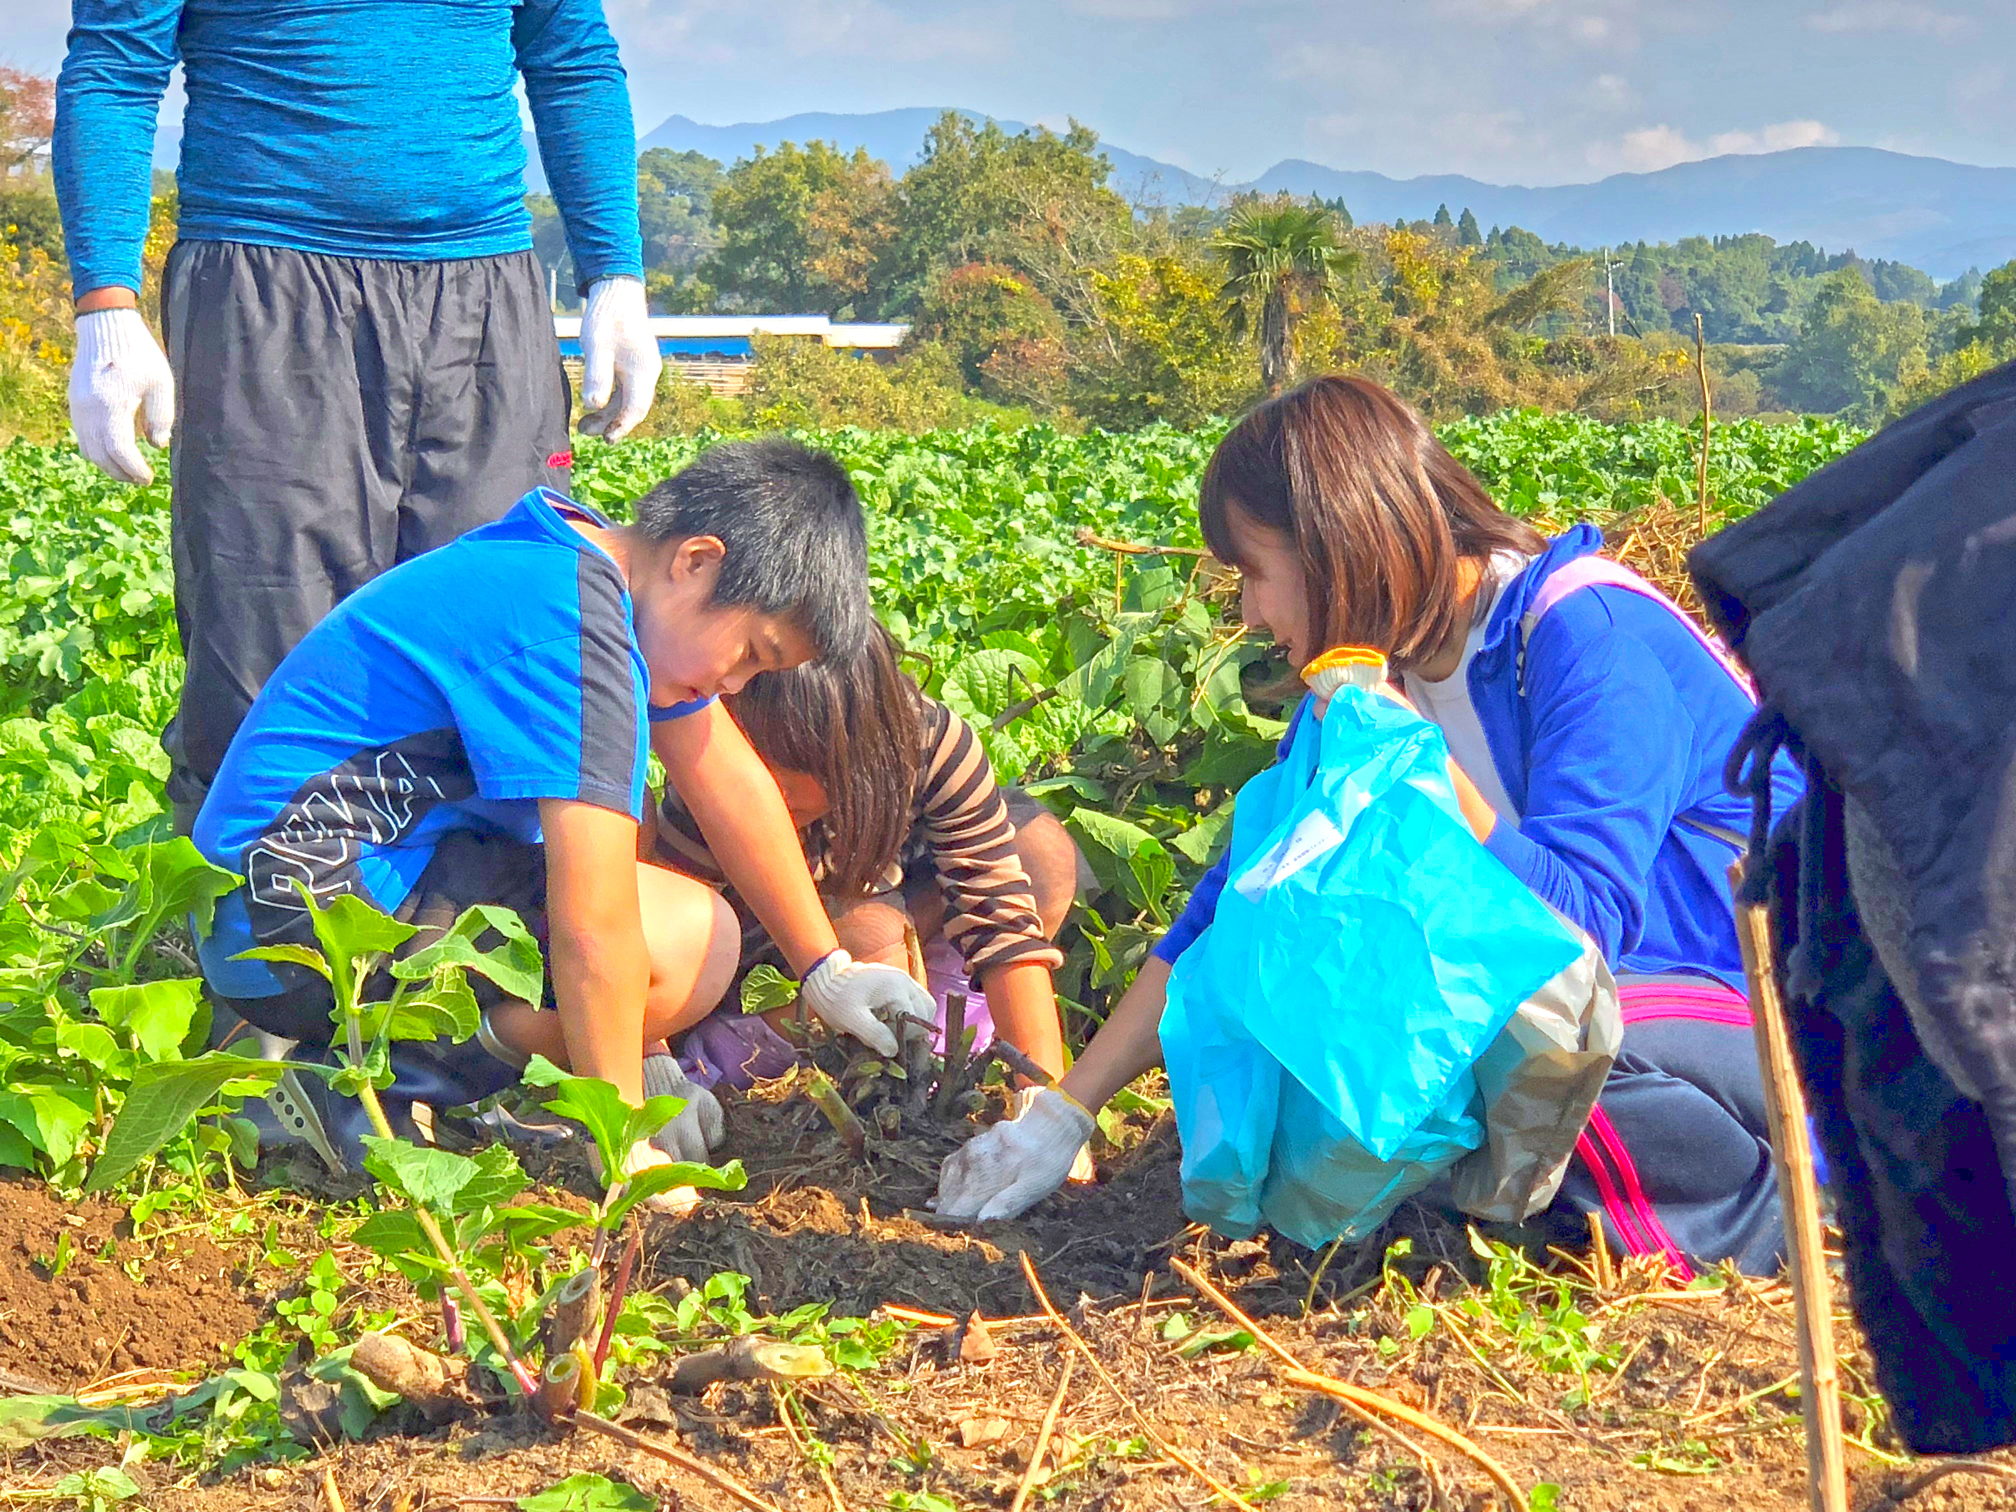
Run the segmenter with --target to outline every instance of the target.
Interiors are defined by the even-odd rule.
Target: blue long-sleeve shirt
[[[598,0],[73,0],[68,52],[58,80],[54,165],[75,290],[140,285],[157,111],[174,64],[184,65],[187,98],[179,170],[179,234],[186,239],[236,241],[349,257],[434,261],[515,253],[531,247],[530,218],[523,204],[524,149],[513,85],[522,75],[548,177],[581,279],[642,274],[633,124],[622,65]]]
[[[1517,822],[1502,816],[1485,844],[1522,882],[1590,934],[1614,970],[1653,973],[1692,969],[1742,987],[1744,980],[1726,874],[1737,848],[1727,838],[1748,832],[1749,802],[1726,792],[1723,763],[1753,709],[1725,672],[1667,608],[1628,590],[1597,585],[1569,595],[1539,621],[1525,646],[1525,690],[1520,682],[1520,624],[1541,585],[1560,565],[1601,548],[1600,532],[1580,525],[1557,539],[1501,595],[1468,671],[1468,688],[1500,779],[1520,812]],[[1185,911],[1154,951],[1172,963],[1211,921],[1229,868],[1223,859],[1198,884]],[[1783,759],[1774,771],[1775,809],[1782,813],[1798,798],[1802,783]]]

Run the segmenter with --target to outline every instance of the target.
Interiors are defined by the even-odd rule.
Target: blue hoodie
[[[1468,671],[1468,688],[1500,779],[1522,818],[1501,817],[1485,845],[1510,871],[1594,938],[1613,970],[1627,973],[1700,972],[1746,990],[1726,873],[1741,847],[1722,835],[1747,833],[1750,804],[1724,788],[1723,763],[1753,709],[1747,698],[1672,612],[1643,595],[1601,584],[1563,598],[1535,627],[1525,648],[1525,693],[1520,693],[1520,622],[1543,582],[1563,564],[1601,549],[1601,532],[1582,524],[1559,537],[1502,591]],[[1223,859],[1201,880],[1183,914],[1154,951],[1172,963],[1211,920],[1228,870]],[[1800,779],[1783,761],[1774,774],[1774,810],[1782,812],[1801,795]],[[1282,746],[1292,743],[1304,711],[1299,708]]]

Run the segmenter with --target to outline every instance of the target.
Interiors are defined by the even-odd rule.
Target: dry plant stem
[[[836,1131],[849,1152],[857,1159],[865,1158],[866,1146],[865,1128],[832,1081],[824,1072],[814,1068],[808,1075],[806,1082],[807,1095]]]
[[[1950,1476],[1958,1474],[1976,1474],[2016,1482],[2016,1469],[1984,1460],[1972,1459],[1957,1459],[1943,1462],[1915,1477],[1888,1497],[1892,1504],[1898,1504]]]
[[[1085,1342],[1055,1308],[1043,1287],[1026,1250],[1018,1253],[1025,1278],[1045,1315],[1083,1357],[1149,1440],[1168,1459],[1184,1468],[1227,1502],[1250,1509],[1252,1505],[1247,1498],[1218,1479],[1171,1444],[1153,1425],[1125,1392]]]
[[[771,1393],[778,1416],[794,1448],[805,1461],[814,1466],[835,1512],[848,1512],[837,1486],[825,1464],[813,1456],[807,1438],[810,1432],[809,1424],[802,1430],[794,1420],[788,1395],[773,1384]]]
[[[1208,557],[1208,552],[1198,548],[1162,545],[1146,545],[1106,538],[1098,535],[1087,526],[1077,532],[1076,538],[1079,544],[1120,554],[1145,556],[1154,555],[1167,555],[1200,558]]]
[[[641,1249],[641,1228],[632,1222],[630,1235],[618,1267],[593,1358],[595,1372],[598,1380],[610,1350],[615,1325],[624,1303],[633,1271]]]
[[[1591,1211],[1586,1216],[1591,1238],[1591,1249],[1593,1265],[1593,1279],[1599,1290],[1612,1291],[1616,1286],[1616,1275],[1600,1213]]]
[[[410,1210],[439,1258],[448,1268],[457,1286],[483,1326],[493,1346],[506,1361],[517,1383],[528,1398],[536,1396],[539,1385],[519,1357],[488,1307],[481,1297],[433,1215],[414,1203]],[[378,1137],[390,1139],[396,1137],[373,1087],[367,1081],[359,1088],[359,1097]]]
[[[965,1030],[967,995],[961,992],[947,992],[946,1000],[944,1051],[939,1082],[933,1106],[933,1114],[942,1121],[950,1117],[954,1100],[962,1089],[967,1062],[967,1048]]]
[[[1783,1208],[1798,1327],[1809,1476],[1809,1504],[1814,1512],[1845,1512],[1848,1506],[1838,1374],[1831,1317],[1831,1282],[1827,1271],[1805,1104],[1777,986],[1770,917],[1764,905],[1745,904],[1738,907],[1738,930],[1748,981],[1776,1177]],[[1731,866],[1731,889],[1741,896],[1742,864]]]
[[[336,1482],[331,1467],[324,1466],[321,1473],[321,1489],[330,1512],[348,1512]]]
[[[1472,1459],[1487,1475],[1507,1499],[1508,1512],[1518,1512],[1528,1501],[1505,1469],[1487,1451],[1453,1428],[1392,1398],[1308,1370],[1294,1356],[1197,1270],[1172,1256],[1171,1267],[1286,1367],[1290,1382],[1318,1392],[1362,1412],[1382,1414],[1416,1428]]]
[[[1042,1464],[1056,1426],[1071,1379],[1075,1357],[1067,1351],[1063,1356],[1058,1385],[1041,1421],[1029,1461],[1010,1505],[1010,1512],[1023,1512],[1042,1472]]]
[[[600,1301],[600,1274],[592,1267],[584,1267],[561,1284],[548,1313],[543,1331],[545,1358],[549,1361],[570,1350],[594,1325]]]
[[[1324,1250],[1312,1275],[1305,1297],[1302,1312],[1304,1319],[1312,1312],[1315,1297],[1322,1278],[1326,1273],[1343,1240],[1341,1235]]]
[[[1698,312],[1694,319],[1696,343],[1696,359],[1702,406],[1702,433],[1697,484],[1697,533],[1703,537],[1707,536],[1708,498],[1708,472],[1711,429],[1711,399],[1706,366],[1702,317]]]
[[[1054,1089],[1059,1087],[1058,1080],[1011,1042],[997,1036],[991,1043],[990,1052],[997,1057],[1013,1072],[1038,1085]]]
[[[693,1474],[755,1512],[779,1512],[778,1508],[761,1498],[735,1478],[669,1445],[628,1429],[588,1411],[576,1411],[570,1420],[576,1425],[604,1435],[618,1442]]]

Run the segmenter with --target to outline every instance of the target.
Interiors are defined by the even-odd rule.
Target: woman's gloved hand
[[[1071,1096],[1054,1087],[1036,1090],[1017,1117],[996,1124],[950,1155],[942,1166],[936,1209],[941,1216],[982,1222],[1014,1217],[1063,1186],[1097,1125],[1091,1114]]]
[[[906,972],[892,966],[855,962],[845,949],[835,949],[822,958],[801,982],[800,996],[807,1009],[830,1029],[854,1037],[883,1057],[896,1055],[899,1041],[891,1030],[877,1015],[877,1010],[900,1015],[928,1024],[935,1022],[936,1006],[929,993]]]
[[[674,1160],[705,1164],[710,1151],[718,1147],[725,1137],[725,1122],[722,1107],[712,1092],[690,1080],[676,1058],[669,1054],[650,1054],[643,1059],[643,1088],[647,1098],[668,1095],[684,1099],[684,1107],[649,1140],[652,1146]]]

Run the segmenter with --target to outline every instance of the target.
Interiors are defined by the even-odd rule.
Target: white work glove
[[[1059,1189],[1067,1180],[1097,1125],[1091,1114],[1074,1099],[1057,1088],[1036,1089],[1016,1118],[997,1123],[950,1155],[942,1166],[935,1210],[944,1217],[981,1222],[1012,1218]]]
[[[136,413],[143,414],[147,438],[156,446],[165,446],[171,437],[175,408],[174,380],[168,361],[137,308],[112,308],[82,314],[76,321],[76,349],[69,382],[70,419],[80,450],[92,462],[119,481],[144,485],[154,481],[154,470],[139,451],[135,439]]]
[[[725,1137],[725,1122],[722,1107],[711,1091],[690,1081],[675,1057],[665,1054],[651,1054],[643,1059],[643,1089],[647,1098],[670,1095],[685,1099],[685,1107],[649,1139],[654,1147],[675,1160],[705,1165],[710,1151],[719,1146]]]
[[[644,419],[652,404],[663,364],[649,320],[645,286],[640,279],[625,276],[600,279],[589,286],[580,332],[583,362],[581,433],[602,435],[610,442],[618,441]]]
[[[935,1022],[935,1004],[929,993],[906,972],[892,966],[855,962],[845,950],[836,949],[823,958],[801,983],[800,996],[807,1009],[831,1030],[853,1036],[879,1055],[889,1058],[898,1052],[897,1036],[876,1015],[877,1008],[929,1024]]]

